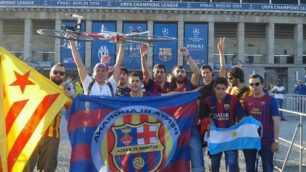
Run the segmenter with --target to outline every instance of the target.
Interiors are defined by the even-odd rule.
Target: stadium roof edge
[[[258,12],[265,12],[288,13],[306,13],[306,5],[275,4],[253,3],[211,3],[189,2],[174,2],[156,1],[152,2],[136,1],[124,1],[119,2],[107,1],[92,0],[88,1],[78,1],[68,0],[64,1],[60,0],[46,0],[42,1],[24,0],[2,0],[0,3],[0,9],[5,9],[9,10],[18,9],[76,9],[101,9],[136,10],[140,10],[140,9],[145,11],[149,10],[160,11],[164,10],[171,11],[231,11]]]
[[[228,9],[183,9],[185,8],[180,9],[162,8],[164,9],[148,8],[144,9],[136,8],[118,8],[96,7],[69,7],[71,8],[63,7],[48,7],[44,6],[26,7],[17,7],[12,8],[8,7],[0,6],[0,11],[44,11],[49,10],[47,11],[70,10],[74,10],[78,11],[79,10],[94,11],[98,10],[101,11],[110,10],[114,12],[118,11],[119,13],[123,10],[132,12],[136,11],[149,12],[153,12],[155,13],[156,11],[172,13],[170,12],[178,13],[176,12],[188,13],[193,12],[209,14],[210,13],[215,13],[217,12],[221,14],[234,14],[232,15],[241,14],[246,14],[267,15],[276,15],[274,14],[283,15],[292,15],[303,16],[306,14],[306,10],[304,11],[293,11],[275,10],[271,11],[271,10],[250,10]]]

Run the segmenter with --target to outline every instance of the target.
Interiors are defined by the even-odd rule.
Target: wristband
[[[279,140],[274,140],[275,143],[279,143]]]

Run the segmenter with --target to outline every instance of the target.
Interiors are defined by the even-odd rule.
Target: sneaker
[[[288,121],[286,119],[282,118],[281,121]]]

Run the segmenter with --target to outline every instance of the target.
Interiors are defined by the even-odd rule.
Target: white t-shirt
[[[105,96],[112,96],[112,93],[110,88],[108,84],[106,83],[109,81],[111,83],[113,90],[114,93],[117,88],[117,82],[112,75],[108,80],[107,79],[103,85],[99,85],[96,80],[91,89],[90,95]],[[92,79],[88,74],[83,82],[82,80],[82,83],[84,87],[84,94],[87,95],[88,95],[88,88],[91,82],[92,82]]]
[[[275,86],[274,85],[273,90],[281,92],[279,91],[285,91],[285,87],[283,86]],[[284,95],[280,93],[275,93],[275,98],[278,99],[284,99]]]

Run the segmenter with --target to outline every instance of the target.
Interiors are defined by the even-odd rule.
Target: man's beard
[[[179,84],[183,84],[184,82],[184,78],[180,77],[181,78],[177,77],[176,80],[177,83]]]
[[[55,84],[60,85],[63,83],[63,80],[56,80],[55,77],[51,77],[51,82],[52,80]]]

